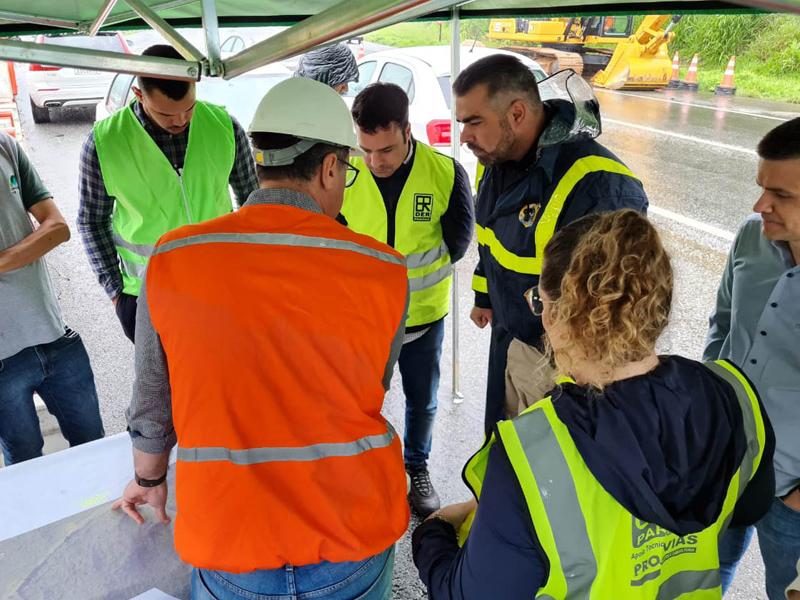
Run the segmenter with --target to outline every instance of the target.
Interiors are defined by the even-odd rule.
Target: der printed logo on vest
[[[430,222],[432,218],[433,198],[433,194],[414,194],[414,206],[413,221],[418,222]]]

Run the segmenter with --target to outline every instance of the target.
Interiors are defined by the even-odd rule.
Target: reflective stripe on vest
[[[681,538],[655,525],[637,520],[603,489],[585,465],[566,427],[557,417],[550,396],[532,406],[515,419],[498,423],[498,431],[525,496],[537,535],[550,563],[548,579],[536,597],[549,600],[598,599],[612,598],[669,600],[694,591],[693,599],[721,598],[717,548],[737,501],[760,464],[765,440],[764,424],[756,393],[738,369],[726,360],[704,365],[733,387],[742,413],[747,448],[741,464],[730,481],[719,519],[707,529]],[[479,499],[491,445],[495,442],[493,437],[465,466],[464,478]],[[573,380],[561,377],[559,383]],[[467,531],[458,533],[462,539]]]
[[[615,160],[605,157],[592,155],[576,160],[559,181],[547,202],[536,226],[534,235],[535,243],[532,256],[520,256],[504,247],[491,228],[476,225],[478,244],[486,246],[494,259],[505,269],[525,275],[541,275],[542,257],[545,246],[553,236],[566,201],[577,184],[588,174],[601,171],[620,174],[636,178],[626,166]]]
[[[166,232],[184,224],[204,221],[230,212],[232,208],[227,182],[235,159],[235,142],[231,120],[224,108],[198,101],[191,121],[187,148],[182,171],[178,174],[162,151],[142,126],[130,105],[94,126],[94,139],[106,191],[115,201],[112,223],[116,248],[121,264],[124,292],[137,296],[141,286],[141,277],[155,242]]]
[[[474,291],[488,294],[488,283],[486,277],[474,274],[472,280],[472,288]]]
[[[452,159],[436,152],[421,142],[417,142],[411,171],[398,200],[395,215],[395,234],[394,247],[407,258],[411,296],[406,326],[424,325],[444,317],[448,310],[452,269],[449,252],[443,238],[440,220],[448,207],[455,180],[455,167]],[[350,160],[362,173],[353,186],[346,190],[342,211],[350,229],[386,243],[388,227],[386,208],[379,189],[363,159],[355,157]]]
[[[391,263],[401,265],[403,260],[394,255],[363,246],[357,243],[346,240],[291,234],[265,233],[204,233],[168,241],[158,246],[152,255],[158,255],[179,248],[201,244],[216,243],[232,243],[273,245],[344,250],[359,253]]]
[[[314,461],[329,458],[355,456],[367,451],[390,446],[397,434],[387,421],[387,430],[386,434],[367,436],[347,443],[324,443],[301,447],[275,447],[267,448],[233,449],[218,447],[188,448],[177,447],[177,460],[187,462],[201,462],[224,461],[239,465],[249,465],[273,462],[299,462]]]

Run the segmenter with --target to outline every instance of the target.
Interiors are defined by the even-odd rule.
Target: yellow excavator
[[[488,38],[494,40],[512,41],[538,45],[513,46],[505,48],[527,55],[536,60],[550,74],[569,68],[592,80],[595,86],[613,89],[656,89],[668,86],[671,75],[671,59],[667,48],[675,34],[671,30],[680,20],[680,15],[647,15],[633,32],[633,16],[606,16],[534,19],[491,19]]]

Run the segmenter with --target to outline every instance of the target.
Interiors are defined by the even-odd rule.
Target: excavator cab
[[[586,30],[588,35],[592,35],[601,38],[607,38],[624,39],[629,37],[633,31],[633,16],[605,16],[603,17],[589,17],[593,21]]]

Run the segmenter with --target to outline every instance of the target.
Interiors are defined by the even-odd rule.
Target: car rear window
[[[60,46],[66,46],[85,49],[119,52],[125,52],[118,35],[99,35],[95,37],[83,36],[68,36],[44,37],[44,43]]]
[[[451,78],[450,75],[438,76],[437,79],[445,99],[446,104],[449,108],[451,104],[451,86],[450,82]]]

